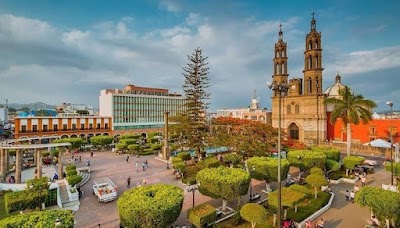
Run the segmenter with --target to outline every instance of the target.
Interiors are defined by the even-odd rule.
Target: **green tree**
[[[80,138],[61,138],[63,139],[58,139],[54,140],[54,143],[69,143],[72,145],[68,147],[70,148],[68,149],[77,149],[81,147],[82,143],[82,139]]]
[[[216,216],[216,209],[211,205],[207,203],[203,203],[203,204],[195,206],[195,207],[188,210],[188,219],[195,227],[199,227],[199,228],[208,226],[206,225],[211,223],[215,222]]]
[[[74,217],[71,210],[46,210],[44,211],[40,211],[15,215],[0,220],[0,227],[7,228],[17,227],[30,228],[51,228],[55,227],[55,223],[58,219],[60,223],[57,227],[62,228],[69,228],[74,226]]]
[[[269,184],[272,181],[277,181],[278,179],[278,160],[277,158],[265,157],[253,157],[247,160],[247,165],[250,170],[251,177],[258,180],[264,180],[266,183],[266,189],[268,190],[270,189]],[[287,159],[281,159],[281,180],[283,180],[287,175],[289,171],[290,165]],[[253,169],[254,166],[254,171]]]
[[[223,205],[222,209],[225,210],[226,208],[227,200],[232,200],[237,198],[246,194],[249,188],[250,180],[250,176],[247,172],[242,169],[234,168],[229,168],[221,166],[217,168],[206,168],[201,170],[197,173],[196,178],[197,183],[200,183],[199,188],[200,193],[209,197],[223,200]]]
[[[139,228],[163,228],[167,227],[179,217],[182,208],[184,196],[183,190],[177,186],[164,184],[153,184],[155,185],[150,185],[134,188],[124,192],[119,198],[117,202],[121,225],[124,227]]]
[[[343,161],[344,167],[350,170],[354,169],[357,165],[361,165],[365,160],[365,158],[360,156],[347,156],[343,158]]]
[[[325,166],[326,156],[323,152],[319,151],[301,150],[293,150],[288,153],[288,154],[287,158],[292,166],[298,167],[299,169],[304,171],[305,170],[311,169],[313,167],[318,167],[322,169]]]
[[[318,189],[322,187],[320,186],[324,186],[328,185],[328,181],[326,179],[323,175],[315,174],[311,174],[306,177],[306,182],[312,186],[314,187],[315,194],[315,198],[317,198]]]
[[[329,105],[330,104],[334,105],[330,120],[333,125],[339,117],[342,119],[344,125],[346,125],[347,141],[347,155],[350,156],[351,150],[351,124],[359,125],[360,120],[365,124],[369,122],[372,118],[372,114],[371,110],[376,107],[376,103],[374,101],[366,99],[361,95],[354,95],[354,94],[349,87],[345,86],[344,88],[339,91],[340,98],[332,97],[327,98],[324,102]]]
[[[258,224],[264,222],[268,219],[268,213],[266,209],[262,206],[258,204],[254,203],[248,203],[244,205],[243,205],[241,209],[240,210],[240,214],[243,219],[251,223],[252,227],[253,228]]]
[[[199,157],[201,157],[201,151],[205,144],[207,124],[206,126],[205,112],[207,109],[209,104],[207,100],[210,98],[210,94],[206,90],[210,85],[208,76],[207,57],[203,57],[201,48],[196,48],[192,54],[188,56],[188,63],[183,69],[183,74],[185,78],[183,88],[186,98],[186,111],[190,124],[187,130],[187,138],[189,147],[195,149]]]
[[[310,169],[310,174],[324,175],[324,171],[320,168],[316,167],[314,167]]]
[[[241,157],[239,155],[232,153],[228,154],[227,154],[223,156],[223,160],[224,162],[229,164],[233,166],[232,167],[240,163],[241,161]]]
[[[297,212],[297,204],[304,199],[307,195],[307,194],[300,191],[297,191],[291,188],[282,188],[282,206],[285,207],[285,214],[284,218],[286,218],[287,210],[288,207],[295,207],[295,212]],[[278,207],[278,191],[273,191],[275,192],[271,192],[268,196],[268,201],[271,206],[275,209]]]
[[[97,147],[98,146],[103,147],[109,145],[113,142],[114,138],[111,136],[103,136],[99,135],[101,136],[94,136],[90,138],[91,143],[92,145]]]

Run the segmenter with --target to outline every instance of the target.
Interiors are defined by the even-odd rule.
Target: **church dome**
[[[330,86],[326,89],[324,93],[328,96],[326,97],[338,97],[340,96],[339,93],[340,90],[345,88],[345,85],[341,84],[341,76],[338,74],[335,78],[335,84]]]

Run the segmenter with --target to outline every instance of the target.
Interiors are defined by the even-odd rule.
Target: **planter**
[[[76,188],[77,187],[71,187],[67,181],[65,177],[64,180],[67,190],[67,192],[69,199],[70,202],[79,200],[79,194]],[[73,190],[72,191],[74,191],[75,192],[71,192],[71,191],[71,189],[75,189]]]
[[[309,220],[313,221],[314,220],[324,213],[330,208],[333,201],[335,195],[331,191],[331,197],[328,203],[323,207],[319,210],[317,211],[313,214],[301,222],[300,223],[296,223],[296,227],[300,228],[305,227],[305,223]],[[343,179],[342,177],[341,179]]]
[[[330,180],[330,183],[333,184],[338,184],[343,182],[348,183],[352,183],[354,184],[359,181],[359,177],[355,177],[354,179],[345,178],[343,177],[337,180]]]

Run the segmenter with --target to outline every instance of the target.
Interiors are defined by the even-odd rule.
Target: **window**
[[[369,130],[369,134],[372,135],[376,135],[376,127],[374,126],[372,127],[370,127]]]
[[[26,125],[22,125],[21,128],[21,132],[26,132],[27,130]]]
[[[313,79],[309,78],[308,83],[308,93],[311,94],[312,92],[312,80]]]
[[[67,124],[63,124],[63,130],[67,130]]]
[[[105,123],[105,129],[108,129],[109,128],[108,123]]]
[[[299,114],[299,105],[297,105],[299,104],[295,105],[295,114]]]
[[[97,123],[97,129],[100,129],[101,128],[101,124],[99,123]]]
[[[309,58],[309,62],[308,67],[309,65],[308,69],[312,69],[313,68],[313,64],[312,57],[310,54]]]
[[[56,131],[58,130],[58,125],[54,124],[56,125],[53,125],[53,130]]]
[[[76,130],[77,129],[76,124],[72,124],[72,130]]]
[[[287,105],[287,114],[291,114],[291,105]]]
[[[85,129],[85,124],[81,124],[80,129],[83,130]]]
[[[250,119],[255,121],[256,119],[257,121],[257,116],[250,116]]]
[[[91,122],[89,125],[89,130],[92,130],[93,128],[93,124]]]
[[[48,125],[43,125],[43,131],[46,132],[48,131]]]
[[[38,125],[32,125],[32,130],[33,132],[37,132],[38,131],[37,126]]]

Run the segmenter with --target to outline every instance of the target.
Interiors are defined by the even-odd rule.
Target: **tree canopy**
[[[65,228],[69,228],[74,226],[74,217],[71,210],[47,210],[45,211],[40,211],[23,214],[14,215],[0,220],[0,227],[6,228],[19,227],[45,228],[54,228],[58,218],[60,224],[56,227]]]
[[[268,219],[268,213],[266,209],[262,206],[258,204],[254,203],[248,203],[244,205],[243,205],[241,209],[240,210],[240,214],[243,219],[251,223],[252,224],[252,228],[255,228],[256,224],[258,224],[264,222]]]
[[[91,144],[94,146],[98,146],[103,147],[108,145],[112,143],[114,139],[112,136],[105,136],[99,135],[101,136],[94,136],[90,138]]]
[[[323,175],[315,174],[311,174],[306,177],[306,182],[312,186],[314,187],[315,191],[315,198],[317,198],[317,193],[319,188],[323,186],[327,186],[328,185],[328,181],[326,179]]]
[[[313,167],[318,167],[322,169],[325,165],[326,156],[323,152],[319,151],[301,150],[293,150],[288,153],[288,154],[287,158],[292,166],[298,167],[299,169],[303,170],[307,170]]]
[[[277,181],[278,179],[278,160],[277,158],[265,157],[253,157],[247,160],[247,165],[248,167],[251,171],[251,177],[256,179],[259,180],[263,180],[267,182],[273,181]],[[287,175],[289,171],[290,165],[287,159],[281,159],[281,180],[285,178]],[[254,166],[254,171],[253,169]]]
[[[342,119],[344,125],[346,125],[347,139],[347,155],[350,156],[351,142],[351,124],[359,125],[360,120],[365,124],[369,122],[372,118],[372,109],[376,107],[376,103],[374,101],[366,99],[361,95],[355,95],[349,87],[345,86],[344,88],[339,90],[340,98],[332,97],[328,97],[324,102],[329,105],[330,104],[334,105],[333,110],[331,114],[330,121],[333,125],[337,121],[338,117]]]

